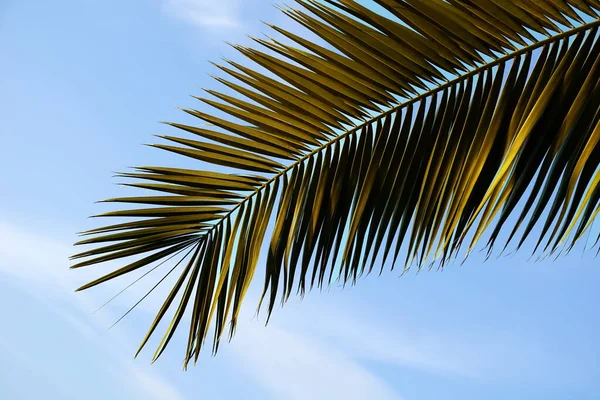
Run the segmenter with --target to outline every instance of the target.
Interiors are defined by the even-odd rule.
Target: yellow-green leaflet
[[[104,201],[95,221],[110,218],[111,223],[82,233],[78,246],[89,246],[72,256],[74,270],[112,261],[123,263],[77,290],[86,289],[139,270],[144,276],[172,257],[173,267],[155,283],[149,294],[173,272],[179,275],[137,351],[141,351],[167,313],[172,317],[152,360],[163,354],[177,329],[188,322],[184,366],[196,361],[210,336],[215,354],[227,329],[231,338],[254,278],[264,273],[264,284],[258,307],[265,305],[267,322],[278,301],[285,302],[296,290],[301,296],[314,287],[353,284],[372,269],[442,267],[485,240],[489,256],[497,242],[520,249],[532,239],[534,253],[542,257],[567,253],[588,230],[600,211],[600,0],[295,0],[294,6],[280,9],[295,29],[267,24],[270,33],[252,40],[252,46],[231,45],[246,61],[223,60],[217,65],[219,87],[191,96],[196,108],[184,108],[185,122],[167,122],[153,147],[167,152],[182,164],[162,166],[145,165],[116,175],[129,192]]]

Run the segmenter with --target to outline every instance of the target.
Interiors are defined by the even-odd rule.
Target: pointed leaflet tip
[[[286,5],[282,5],[274,4],[273,6],[277,9],[282,12],[285,12],[290,9],[290,7]]]

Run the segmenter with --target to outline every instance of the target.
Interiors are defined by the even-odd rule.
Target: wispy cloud
[[[343,306],[317,296],[313,298],[305,298],[303,302],[291,302],[277,312],[268,327],[252,327],[248,329],[250,336],[260,334],[250,346],[255,346],[260,337],[267,337],[265,353],[278,359],[289,350],[281,351],[272,343],[278,343],[277,336],[288,337],[293,332],[287,348],[293,349],[301,347],[292,336],[297,334],[305,343],[315,344],[325,354],[336,360],[344,358],[350,363],[347,368],[358,368],[375,363],[399,370],[419,371],[432,375],[444,376],[478,383],[505,384],[518,384],[525,383],[547,385],[549,380],[558,385],[571,384],[585,375],[588,380],[590,363],[581,364],[575,357],[557,353],[549,342],[537,332],[520,329],[510,329],[500,330],[496,327],[487,328],[476,321],[464,321],[453,326],[432,322],[416,324],[401,315],[387,315],[385,320],[357,305],[347,302]],[[243,324],[231,344],[241,351],[236,342],[246,340],[247,329]],[[279,376],[275,370],[269,379],[277,380]],[[301,356],[310,352],[303,350],[297,353]],[[273,328],[276,333],[268,333]],[[249,304],[256,304],[250,299]],[[317,372],[327,374],[331,372]]]
[[[274,324],[265,329],[260,323],[248,323],[240,327],[241,333],[232,343],[234,354],[242,363],[245,372],[250,375],[261,385],[271,393],[274,398],[281,399],[302,400],[306,399],[325,400],[340,398],[351,400],[358,400],[370,398],[385,400],[398,400],[402,398],[383,381],[359,363],[352,359],[351,354],[327,345],[317,339],[309,338],[300,334],[290,332]]]
[[[169,383],[156,374],[141,368],[129,367],[129,373],[138,387],[138,391],[145,394],[142,398],[156,400],[183,400],[184,396]]]
[[[47,365],[41,365],[39,358],[32,355],[0,336],[0,357],[3,363],[8,364],[7,360],[11,361],[10,369],[16,369],[15,365],[27,371],[27,380],[33,382],[37,385],[51,385],[56,393],[60,396],[61,400],[71,400],[80,399],[81,397],[59,374],[55,369]],[[4,385],[5,384],[4,379],[11,379],[2,375]],[[19,394],[23,395],[23,391]]]
[[[140,398],[152,400],[183,400],[184,396],[173,386],[148,366],[140,366],[132,364],[130,357],[132,342],[123,334],[108,333],[102,327],[102,323],[93,326],[82,320],[73,314],[57,310],[57,314],[63,318],[72,328],[82,336],[93,346],[102,350],[103,354],[119,367],[118,376],[123,385],[131,390],[134,394]],[[106,321],[104,318],[99,321]]]
[[[431,326],[416,327],[409,323],[402,323],[402,317],[391,323],[385,323],[372,316],[356,311],[351,317],[343,310],[320,307],[318,320],[322,321],[320,328],[320,335],[328,338],[328,342],[333,343],[351,353],[359,360],[371,360],[404,368],[414,369],[440,375],[454,376],[482,381],[506,382],[521,379],[525,374],[529,380],[539,364],[549,365],[553,360],[548,359],[543,349],[532,338],[517,337],[509,332],[498,332],[465,323],[460,327],[437,330]]]
[[[238,0],[164,0],[164,10],[169,14],[175,17],[189,22],[202,28],[211,29],[227,29],[236,28],[241,25],[240,15],[241,11],[241,2]]]
[[[135,398],[158,400],[180,400],[184,398],[178,390],[149,367],[138,366],[132,362],[130,355],[134,344],[122,330],[107,332],[106,327],[115,317],[109,313],[98,315],[88,320],[84,317],[92,307],[92,300],[79,296],[73,296],[73,289],[77,287],[78,277],[67,269],[69,255],[73,250],[59,241],[29,232],[13,225],[0,221],[0,277],[23,289],[46,304],[55,315],[70,326],[74,332],[89,342],[92,347],[100,349],[111,366],[118,368],[114,372]],[[12,348],[14,352],[20,352],[21,358],[28,357],[24,350],[19,350],[19,345],[14,343],[9,346],[5,343],[0,349]],[[97,304],[100,300],[96,299],[93,303]]]

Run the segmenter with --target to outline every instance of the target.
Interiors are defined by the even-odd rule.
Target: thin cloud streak
[[[70,248],[55,240],[23,230],[0,220],[0,278],[5,279],[48,306],[56,316],[65,322],[79,335],[104,354],[108,362],[117,367],[118,375],[124,386],[138,398],[157,400],[184,400],[183,396],[177,389],[148,367],[142,367],[132,364],[130,357],[134,343],[121,331],[114,331],[108,334],[106,327],[115,317],[109,313],[89,318],[90,323],[84,317],[97,301],[92,301],[81,296],[73,296],[73,291],[79,279],[74,272],[67,269]],[[23,358],[28,355],[21,350]],[[31,250],[34,243],[35,251]]]
[[[349,354],[317,340],[293,333],[279,327],[275,324],[265,328],[260,323],[248,323],[242,328],[243,332],[232,343],[234,353],[244,367],[244,372],[250,375],[277,399],[304,400],[304,399],[325,400],[340,398],[351,400],[360,400],[370,398],[384,400],[402,400],[400,396],[382,380],[351,358]]]
[[[241,3],[237,0],[165,0],[163,6],[166,13],[174,17],[193,24],[201,28],[208,29],[228,29],[237,28],[242,24],[239,16],[241,11]]]

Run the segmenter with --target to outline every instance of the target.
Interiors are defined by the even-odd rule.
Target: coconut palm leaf
[[[129,185],[149,190],[153,195],[106,200],[144,206],[100,215],[104,217],[132,217],[137,219],[88,231],[80,243],[101,245],[74,256],[76,268],[137,255],[138,259],[80,288],[85,289],[174,256],[181,264],[180,275],[143,342],[140,351],[169,310],[173,310],[172,320],[153,358],[161,356],[188,309],[191,313],[185,363],[197,359],[211,328],[215,353],[230,320],[229,335],[233,334],[244,297],[258,267],[265,271],[263,299],[270,314],[279,297],[283,302],[294,292],[327,285],[335,278],[347,284],[377,266],[443,266],[465,247],[467,254],[487,231],[489,250],[495,245],[503,228],[509,231],[508,242],[520,248],[528,237],[535,236],[537,254],[544,256],[569,251],[588,229],[600,210],[600,52],[598,0],[374,0],[381,12],[351,0],[296,0],[300,8],[285,8],[281,11],[323,40],[314,42],[274,25],[272,29],[287,40],[256,39],[256,48],[234,46],[264,71],[226,60],[219,67],[225,75],[216,79],[239,96],[207,90],[211,98],[197,98],[229,119],[194,109],[183,110],[207,124],[203,127],[169,124],[187,136],[164,136],[167,142],[153,146],[217,166],[217,172],[146,166],[120,176],[135,180]],[[264,241],[264,262],[259,262]]]

